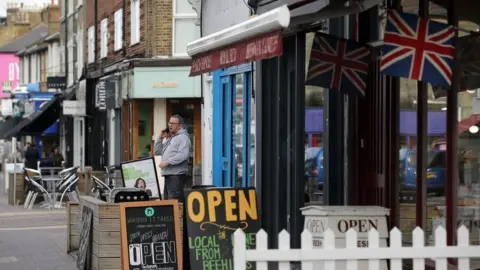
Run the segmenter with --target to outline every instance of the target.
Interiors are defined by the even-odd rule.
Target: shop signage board
[[[283,51],[282,31],[277,31],[275,32],[266,34],[233,44],[223,48],[195,56],[192,57],[190,76],[196,76],[208,72],[212,72],[219,69],[238,65],[254,61],[270,58],[281,55]]]
[[[178,203],[175,199],[166,201],[158,201],[136,202],[120,203],[121,250],[122,266],[122,270],[157,269],[183,270],[182,249],[182,243],[180,233],[180,223]]]
[[[240,228],[246,233],[247,248],[255,248],[255,236],[260,228],[256,198],[256,190],[252,187],[247,188],[221,188],[194,190],[189,190],[185,192],[186,201],[186,221],[188,236],[188,247],[190,259],[190,265],[191,269],[207,270],[214,269],[233,269],[233,233]],[[249,264],[246,269],[255,269],[255,264]]]
[[[64,76],[49,76],[51,77],[47,77],[47,88],[50,89],[65,89],[66,87],[66,77]]]
[[[387,223],[387,216],[389,216],[389,209],[377,206],[308,206],[301,209],[302,213],[305,217],[304,229],[308,230],[312,233],[314,249],[323,247],[324,232],[329,229],[335,234],[335,243],[337,248],[346,248],[346,232],[352,227],[357,233],[357,243],[358,247],[368,247],[368,234],[371,229],[377,230],[379,234],[381,247],[386,247],[389,234]],[[359,261],[359,270],[368,269],[368,261]],[[346,269],[346,262],[336,262],[336,269]],[[381,264],[381,270],[387,270],[387,262],[382,259]],[[316,262],[314,269],[323,269],[323,262]]]
[[[104,81],[99,81],[96,87],[96,106],[100,111],[104,111],[107,109],[106,102],[106,82]]]
[[[69,100],[64,100],[63,103],[63,113],[64,115],[81,116],[85,116],[86,114],[86,106],[85,101],[81,101],[73,100],[75,101]]]

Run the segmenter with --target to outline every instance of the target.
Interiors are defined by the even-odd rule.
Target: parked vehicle
[[[429,150],[427,158],[427,188],[428,192],[433,192],[440,196],[444,194],[446,167],[446,151],[442,150]],[[401,187],[404,189],[416,189],[416,176],[417,150],[407,150],[404,159],[400,158],[400,167],[399,165]]]

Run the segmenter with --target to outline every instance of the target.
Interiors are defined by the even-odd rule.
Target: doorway
[[[190,138],[192,146],[190,151],[189,164],[189,171],[188,175],[192,175],[193,167],[200,165],[201,161],[201,104],[200,99],[167,99],[167,107],[166,122],[168,123],[170,116],[175,115],[179,115],[183,118],[184,122],[184,127],[186,128]]]
[[[252,110],[253,97],[252,94],[252,82],[253,78],[252,66],[250,63],[244,65],[214,72],[213,117],[213,184],[217,186],[228,187],[245,187],[254,185],[255,179],[255,129],[254,110]]]

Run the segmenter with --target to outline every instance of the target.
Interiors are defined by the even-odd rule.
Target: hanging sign
[[[240,228],[246,233],[247,248],[255,248],[255,235],[260,228],[256,198],[256,190],[251,186],[250,188],[227,188],[215,189],[193,190],[186,191],[186,220],[188,235],[188,245],[191,269],[202,269],[206,270],[215,269],[233,269],[233,233]],[[254,264],[247,263],[247,269],[255,269]]]
[[[96,106],[100,111],[104,111],[107,109],[106,102],[106,88],[105,81],[99,81],[96,87]]]
[[[182,243],[180,235],[180,224],[178,202],[174,200],[166,201],[132,202],[120,204],[121,251],[123,270],[157,269],[182,270]]]

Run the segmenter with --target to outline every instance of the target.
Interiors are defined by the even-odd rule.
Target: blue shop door
[[[218,186],[231,187],[240,187],[251,186],[254,170],[254,161],[250,158],[255,151],[255,147],[252,143],[252,138],[254,135],[251,130],[252,125],[251,110],[251,87],[252,73],[250,70],[238,72],[236,69],[237,73],[229,73],[225,71],[214,73],[214,105],[213,132],[214,136],[213,145],[213,183]]]

